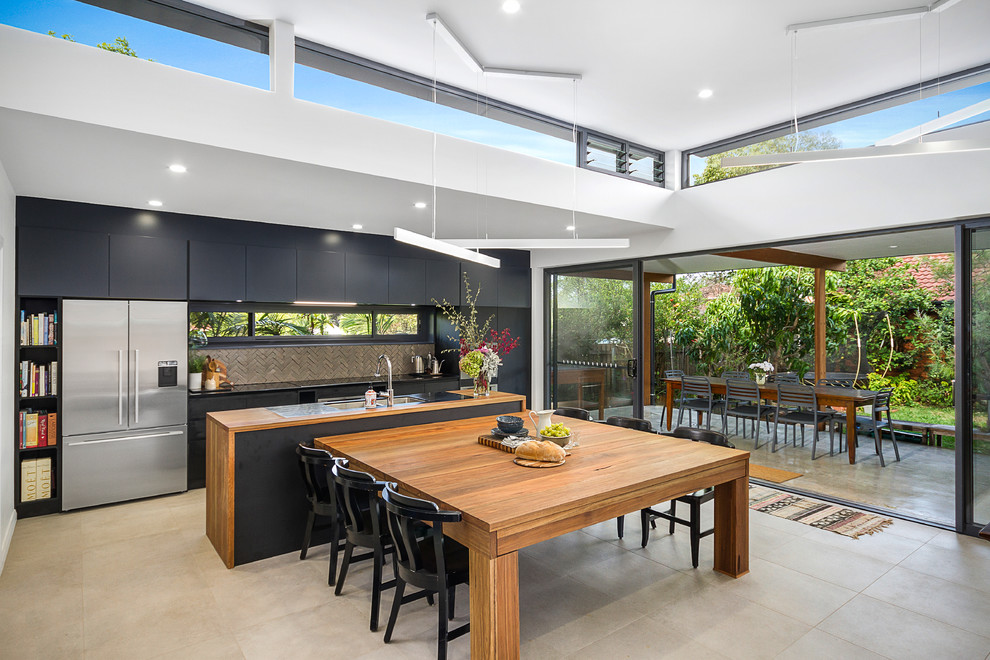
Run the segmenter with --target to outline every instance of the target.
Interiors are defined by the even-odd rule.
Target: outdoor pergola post
[[[826,302],[825,269],[817,266],[814,270],[814,372],[816,383],[821,379],[826,377]]]

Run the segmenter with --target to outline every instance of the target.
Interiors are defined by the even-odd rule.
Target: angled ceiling
[[[990,62],[990,1],[962,0],[935,14],[884,23],[859,24],[798,33],[792,95],[792,38],[784,29],[791,24],[905,9],[924,4],[907,0],[762,0],[758,3],[723,0],[668,2],[646,0],[606,3],[595,0],[522,0],[522,9],[513,16],[500,11],[501,0],[378,0],[371,2],[296,0],[199,0],[198,4],[249,20],[282,19],[295,25],[296,35],[430,78],[434,74],[433,35],[425,14],[437,11],[472,53],[486,66],[582,73],[583,79],[574,86],[570,81],[477,76],[442,43],[438,43],[435,67],[438,79],[515,104],[657,148],[686,149],[790,119],[793,112],[803,115],[914,84],[926,79]],[[698,99],[699,89],[712,88],[712,98]]]

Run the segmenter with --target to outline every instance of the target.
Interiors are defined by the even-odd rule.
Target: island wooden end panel
[[[211,494],[207,499],[206,522],[207,536],[227,568],[234,568],[234,527],[233,523],[235,447],[233,440],[233,433],[213,420],[207,419],[206,460],[207,492]]]
[[[493,557],[470,548],[469,553],[470,644],[472,658],[507,660],[517,660],[520,656],[518,554],[514,552]]]

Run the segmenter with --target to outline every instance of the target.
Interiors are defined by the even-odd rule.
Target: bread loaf
[[[526,441],[519,445],[515,450],[515,454],[518,458],[548,462],[558,463],[564,460],[566,453],[564,449],[552,441]]]

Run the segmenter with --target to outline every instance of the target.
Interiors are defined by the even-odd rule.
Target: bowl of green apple
[[[562,447],[566,446],[570,442],[571,433],[570,429],[566,427],[561,423],[553,423],[539,430],[541,439],[551,441]]]

